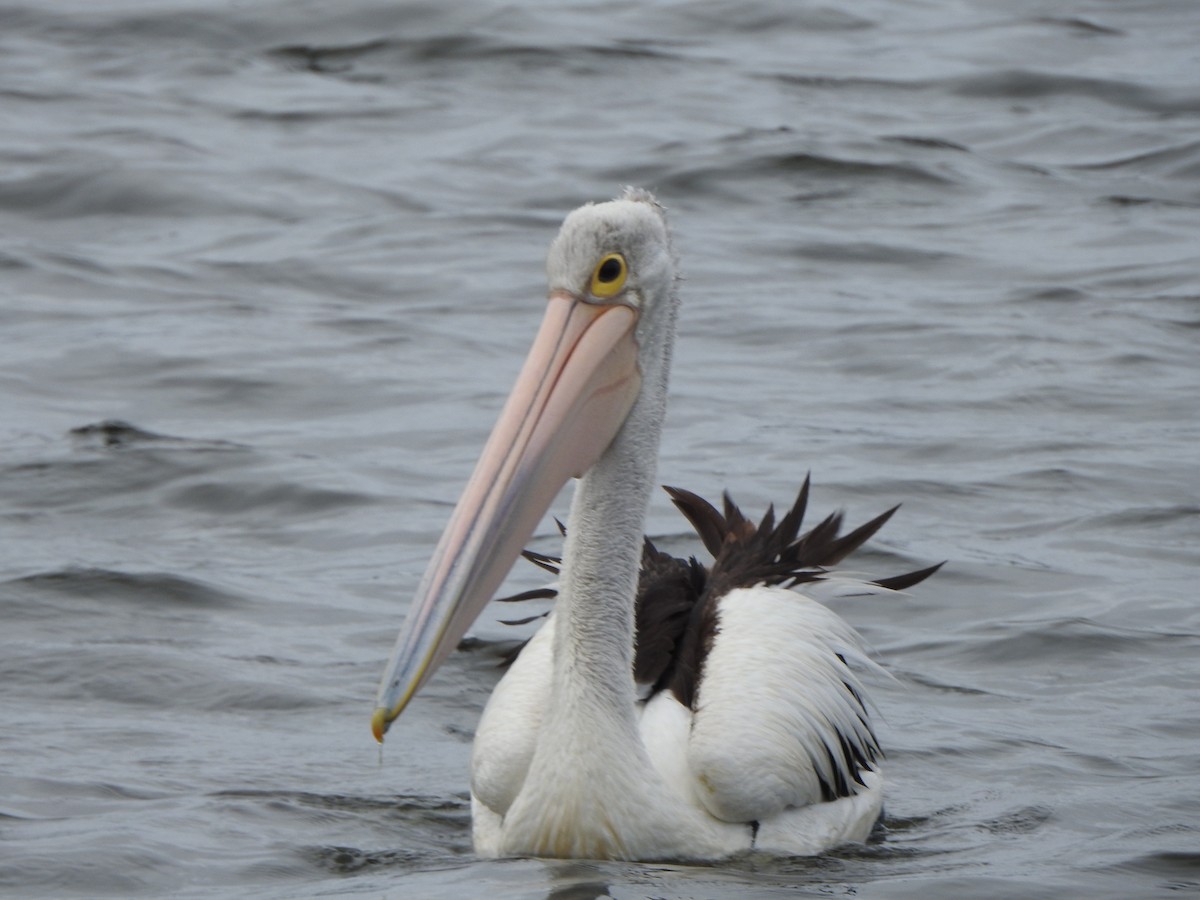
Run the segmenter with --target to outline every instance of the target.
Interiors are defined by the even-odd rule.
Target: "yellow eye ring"
[[[609,298],[614,296],[622,290],[627,279],[628,271],[627,263],[622,255],[618,253],[608,253],[600,260],[593,272],[590,285],[590,291],[593,296],[600,298]]]

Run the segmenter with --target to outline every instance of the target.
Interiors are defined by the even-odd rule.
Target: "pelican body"
[[[907,587],[933,570],[872,583],[826,576],[825,568],[865,541],[893,511],[840,538],[838,515],[799,535],[808,488],[776,526],[771,510],[756,527],[727,498],[724,514],[685,490],[671,494],[715,557],[710,567],[660,554],[641,534],[654,483],[679,298],[675,262],[664,211],[648,192],[630,189],[614,201],[580,207],[567,217],[548,254],[549,296],[544,320],[508,401],[429,564],[380,685],[372,729],[378,740],[457,644],[499,586],[563,484],[578,477],[567,526],[554,609],[495,688],[476,732],[471,768],[473,837],[479,855],[642,860],[713,860],[751,849],[806,856],[868,836],[883,807],[879,753],[858,669],[873,668],[854,630],[814,597]],[[786,588],[801,582],[808,594]]]

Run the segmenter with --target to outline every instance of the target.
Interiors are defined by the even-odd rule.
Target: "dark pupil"
[[[610,283],[616,281],[620,276],[622,268],[620,261],[614,258],[610,258],[602,263],[598,271],[597,276],[600,283]]]

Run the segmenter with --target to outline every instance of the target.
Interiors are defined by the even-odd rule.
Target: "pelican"
[[[548,308],[525,364],[425,573],[380,684],[372,726],[377,741],[448,656],[498,588],[563,484],[578,478],[564,539],[560,568],[554,609],[499,682],[477,728],[471,763],[472,834],[478,855],[630,860],[714,860],[749,850],[807,856],[868,836],[882,809],[881,757],[858,670],[875,668],[856,632],[820,601],[848,591],[887,592],[914,584],[936,568],[871,583],[825,572],[877,530],[894,510],[839,538],[840,515],[798,534],[809,485],[777,525],[770,509],[756,527],[727,497],[723,513],[690,492],[668,489],[715,558],[711,567],[661,554],[641,533],[654,484],[679,299],[675,260],[664,210],[647,190],[628,189],[616,200],[582,206],[568,216],[548,252]]]

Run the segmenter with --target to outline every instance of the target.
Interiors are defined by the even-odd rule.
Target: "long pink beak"
[[[381,743],[386,730],[454,648],[498,588],[567,478],[579,476],[596,462],[618,433],[638,394],[641,378],[637,363],[636,310],[624,305],[589,302],[564,291],[552,292],[542,325],[510,396],[430,561],[381,681],[371,729]]]

